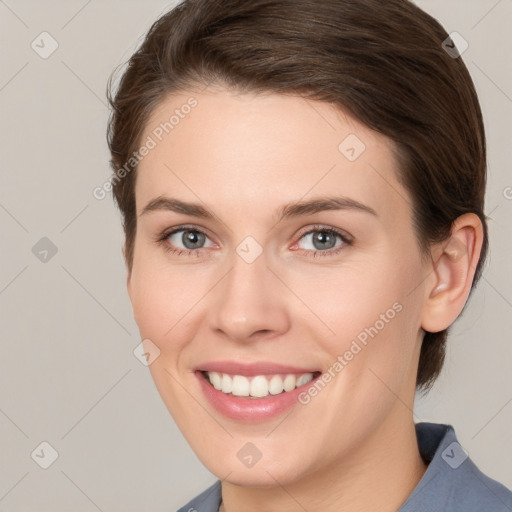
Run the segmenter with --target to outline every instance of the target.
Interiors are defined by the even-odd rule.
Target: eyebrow
[[[377,212],[371,207],[353,199],[341,196],[336,197],[323,197],[306,201],[301,201],[285,205],[278,210],[275,215],[277,222],[287,219],[302,216],[309,215],[329,210],[353,210],[368,213],[378,218]],[[161,196],[150,201],[142,210],[139,216],[155,211],[170,211],[204,219],[212,219],[216,216],[206,208],[199,204],[186,202],[172,198]]]

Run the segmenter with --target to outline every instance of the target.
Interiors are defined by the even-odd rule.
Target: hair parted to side
[[[124,256],[129,271],[132,266],[137,223],[135,195],[136,165],[130,158],[141,142],[141,136],[154,109],[172,92],[191,90],[195,86],[217,84],[240,92],[296,94],[311,99],[329,102],[394,142],[398,164],[397,175],[412,197],[413,219],[417,239],[423,255],[428,259],[431,244],[448,240],[454,219],[469,211],[478,215],[483,225],[484,240],[472,287],[472,291],[480,278],[488,247],[488,232],[484,208],[486,180],[486,147],[483,120],[473,82],[461,58],[453,58],[441,47],[448,34],[435,19],[407,0],[186,0],[154,22],[140,47],[130,59],[114,95],[111,76],[108,95],[112,110],[107,132],[113,172],[113,195],[122,213],[125,238]],[[417,378],[417,389],[426,392],[431,388],[443,366],[448,329],[435,333],[426,332],[423,339]],[[130,170],[120,180],[117,171],[123,167]]]

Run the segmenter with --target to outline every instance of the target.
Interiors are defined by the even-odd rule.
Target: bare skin
[[[128,290],[142,338],[150,339],[161,353],[149,367],[160,395],[197,456],[210,471],[221,479],[224,512],[279,511],[397,512],[423,476],[426,467],[418,451],[413,415],[417,368],[424,329],[434,332],[446,328],[457,318],[467,299],[482,243],[481,223],[475,215],[467,214],[456,220],[450,241],[432,248],[432,257],[422,258],[412,226],[411,197],[398,181],[392,142],[329,105],[292,96],[235,94],[219,87],[171,95],[154,111],[142,140],[193,96],[198,103],[143,159],[137,172],[136,197],[138,217],[133,266],[127,277]],[[401,306],[359,353],[307,404],[298,404],[277,419],[261,422],[239,422],[219,414],[204,397],[193,369],[202,362],[224,360],[277,362],[327,371],[364,329],[374,325],[395,304]],[[354,208],[324,210],[277,221],[279,211],[285,204],[341,195],[371,208],[375,213]],[[214,214],[208,219],[163,209],[142,212],[150,201],[163,196],[200,204]],[[190,249],[183,245],[183,231],[157,243],[160,234],[181,226],[206,233],[203,247]],[[258,243],[263,252],[249,265],[235,250],[249,235]],[[352,162],[338,146],[352,133],[366,146],[363,152]],[[350,244],[335,235],[333,249],[314,245],[313,234],[329,228],[341,231]],[[263,454],[258,463],[248,469],[236,454],[249,441]]]

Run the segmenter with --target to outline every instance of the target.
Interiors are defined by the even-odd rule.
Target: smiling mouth
[[[225,373],[210,371],[202,371],[200,372],[208,383],[217,390],[227,395],[237,397],[256,398],[256,399],[283,394],[294,390],[302,386],[305,386],[322,374],[320,371],[298,374],[283,374],[261,375],[252,376],[248,377],[243,375],[233,375]]]

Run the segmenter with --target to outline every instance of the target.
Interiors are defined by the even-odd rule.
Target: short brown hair
[[[475,88],[463,60],[446,52],[442,44],[449,36],[435,19],[407,0],[186,0],[154,22],[140,47],[130,59],[114,95],[109,81],[108,96],[112,109],[108,130],[108,140],[114,177],[113,194],[122,213],[125,238],[124,254],[129,271],[133,262],[133,250],[137,226],[135,195],[136,163],[129,158],[139,146],[142,133],[154,109],[169,93],[187,90],[195,85],[215,83],[243,92],[267,92],[295,94],[311,99],[329,102],[341,108],[366,125],[389,138],[397,149],[398,177],[411,195],[415,232],[421,252],[428,257],[431,244],[448,240],[454,219],[468,212],[477,214],[483,225],[484,240],[472,287],[479,281],[488,247],[488,234],[484,206],[486,179],[486,147],[483,120]],[[423,339],[417,377],[417,388],[426,392],[431,388],[443,365],[448,329],[435,333],[426,332]],[[119,180],[118,169],[128,169]]]

